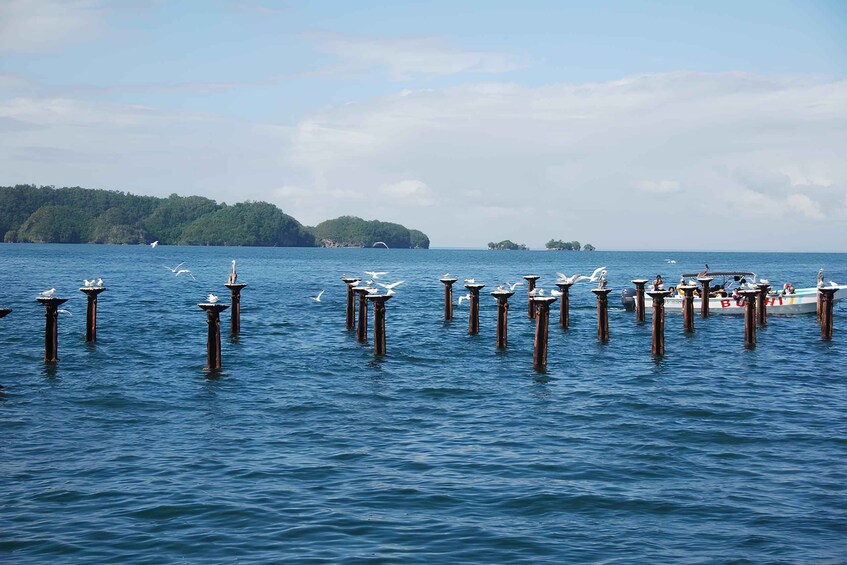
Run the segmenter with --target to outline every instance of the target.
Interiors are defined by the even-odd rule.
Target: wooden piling
[[[44,363],[56,363],[59,361],[58,354],[58,312],[59,306],[65,303],[69,299],[57,298],[38,297],[36,300],[42,304],[45,308],[45,319],[46,317],[45,330]]]
[[[352,290],[358,297],[358,306],[357,334],[357,341],[361,343],[367,342],[367,320],[368,308],[367,301],[368,291],[367,287],[356,287]]]
[[[652,307],[653,311],[652,318],[652,346],[651,351],[654,356],[664,356],[665,352],[664,325],[665,312],[664,303],[665,298],[670,295],[670,291],[661,290],[647,291],[647,294],[653,299]]]
[[[561,293],[560,300],[559,325],[562,329],[569,330],[569,291],[573,283],[563,282],[555,282],[556,285]]]
[[[649,281],[646,279],[637,279],[630,281],[636,285],[636,294],[635,298],[636,310],[636,323],[643,323],[646,317],[645,306],[645,286]]]
[[[759,327],[765,327],[767,324],[767,299],[770,288],[769,283],[757,283],[757,288],[760,293],[756,296],[757,304],[757,319]]]
[[[230,289],[231,297],[231,327],[230,331],[231,335],[238,335],[240,332],[240,314],[241,310],[240,303],[240,297],[241,291],[248,285],[245,283],[226,283],[225,286]]]
[[[345,327],[349,331],[355,330],[355,305],[353,288],[354,290],[354,285],[360,281],[360,279],[353,277],[342,277],[341,280],[345,283],[347,292],[346,293]]]
[[[230,307],[226,304],[214,303],[201,303],[197,305],[207,313],[207,362],[205,370],[212,371],[218,370],[222,367],[221,358],[220,317],[220,313]]]
[[[450,277],[445,277],[438,280],[444,284],[444,320],[449,321],[453,319],[453,297],[452,290],[453,284],[459,279]]]
[[[596,288],[591,290],[597,297],[597,311],[598,317],[597,334],[598,340],[604,343],[609,341],[608,303],[608,295],[612,289],[608,288]]]
[[[464,285],[471,295],[469,309],[469,335],[477,335],[479,332],[479,292],[486,285],[482,284],[469,284]]]
[[[546,368],[547,362],[547,353],[549,326],[549,313],[550,305],[558,298],[554,297],[533,297],[532,300],[534,308],[536,312],[536,329],[534,341],[533,366],[537,370],[542,371]]]
[[[527,281],[528,303],[528,319],[535,319],[536,315],[532,292],[536,287],[536,282],[540,277],[540,275],[527,275],[522,277]]]
[[[106,290],[104,287],[85,287],[78,289],[87,296],[86,321],[86,327],[85,342],[91,342],[96,341],[97,302],[99,294]]]
[[[754,348],[756,344],[756,305],[757,297],[761,292],[757,289],[740,290],[739,293],[744,299],[745,307],[744,322],[745,320],[744,340],[745,346],[749,348]]]
[[[821,287],[819,291],[821,306],[821,338],[825,340],[831,340],[833,333],[833,326],[834,318],[833,314],[834,296],[838,289],[834,287],[829,287],[825,288]]]
[[[710,297],[711,283],[714,279],[712,277],[702,276],[697,279],[701,284],[701,318],[707,318],[710,314]]]
[[[508,325],[508,315],[509,305],[508,300],[515,292],[507,290],[497,290],[489,293],[497,299],[497,315],[496,346],[497,349],[504,349],[507,347]]]
[[[385,314],[385,303],[393,296],[389,294],[376,295],[378,294],[370,294],[365,298],[373,303],[373,312],[374,356],[381,356],[386,354]]]
[[[688,333],[694,332],[694,291],[696,290],[696,286],[692,285],[681,285],[683,284],[677,286],[677,291],[683,294],[682,310],[684,331]]]

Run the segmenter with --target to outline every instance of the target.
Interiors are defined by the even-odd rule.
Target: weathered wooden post
[[[556,285],[561,293],[560,300],[560,307],[559,326],[563,329],[569,329],[569,290],[573,283],[558,281],[557,280]]]
[[[497,316],[496,345],[497,349],[504,349],[507,347],[508,321],[508,313],[509,307],[508,300],[515,292],[504,289],[498,289],[490,294],[497,299]]]
[[[821,307],[821,338],[825,340],[831,340],[833,333],[833,320],[834,322],[833,312],[834,296],[838,289],[835,287],[820,287],[819,292]]]
[[[238,335],[240,332],[240,314],[241,310],[240,303],[240,298],[241,290],[247,286],[247,283],[239,283],[226,283],[225,286],[230,289],[231,297],[231,304],[232,308],[231,313],[231,335]]]
[[[757,313],[758,323],[760,327],[765,327],[767,324],[767,314],[766,310],[767,306],[767,296],[770,289],[769,283],[761,283],[761,282],[756,285],[759,292],[757,296]]]
[[[608,295],[612,289],[608,288],[596,288],[591,290],[597,297],[597,312],[598,316],[597,335],[598,339],[604,343],[609,341],[608,303]]]
[[[636,323],[644,323],[646,314],[645,309],[645,286],[648,281],[647,279],[637,279],[630,281],[636,285],[636,294],[635,298],[636,310]]]
[[[536,321],[536,329],[534,341],[534,346],[533,363],[536,370],[542,371],[546,368],[547,362],[548,331],[549,321],[549,313],[550,305],[558,299],[555,297],[540,297],[532,297],[537,314]]]
[[[96,341],[96,329],[97,305],[98,295],[107,289],[104,287],[85,287],[78,289],[82,292],[87,295],[86,324],[85,342],[91,342]]]
[[[453,284],[459,279],[452,277],[444,277],[438,280],[444,284],[444,320],[449,321],[453,319],[453,295],[452,290]]]
[[[740,290],[739,293],[744,299],[745,305],[745,316],[744,314],[745,327],[744,336],[745,346],[749,348],[754,348],[756,344],[756,298],[761,292],[757,289]]]
[[[535,308],[533,301],[534,296],[533,296],[532,292],[536,287],[536,282],[540,277],[540,275],[527,275],[522,277],[527,281],[528,303],[528,318],[533,319],[536,317]]]
[[[46,297],[38,297],[36,300],[45,306],[45,315],[46,319],[45,330],[44,363],[55,363],[59,361],[58,354],[58,328],[57,323],[59,306],[65,303],[69,299]]]
[[[647,293],[653,300],[652,309],[653,307],[652,322],[652,354],[656,356],[662,356],[665,354],[664,323],[665,314],[664,303],[665,298],[670,295],[670,291],[660,290],[647,291]]]
[[[698,276],[698,280],[701,284],[701,318],[707,318],[710,314],[710,297],[711,283],[713,279],[712,277],[704,276]]]
[[[220,313],[230,307],[226,304],[214,303],[201,303],[197,305],[207,313],[207,324],[208,328],[207,337],[207,364],[205,369],[209,371],[215,371],[221,368]]]
[[[374,324],[373,328],[374,342],[374,356],[381,356],[386,354],[385,316],[385,303],[393,296],[389,294],[370,294],[365,298],[373,303]]]
[[[682,307],[684,331],[690,333],[694,332],[694,291],[696,290],[696,286],[692,285],[681,285],[683,284],[677,286],[677,291],[683,293],[683,298]]]
[[[479,292],[485,286],[484,284],[468,283],[463,286],[470,292],[469,335],[477,335],[479,332]]]
[[[346,297],[345,326],[348,331],[355,329],[355,318],[354,295],[354,286],[361,280],[354,277],[349,277],[343,276],[341,280],[345,283],[347,292]]]
[[[359,308],[358,309],[357,332],[357,341],[362,343],[367,342],[367,316],[368,312],[367,297],[369,293],[367,287],[354,287],[353,291],[358,297]]]
[[[822,294],[820,291],[824,284],[824,270],[822,267],[817,274],[817,283],[816,287],[818,290],[816,297],[817,297],[816,314],[818,323],[822,322]]]

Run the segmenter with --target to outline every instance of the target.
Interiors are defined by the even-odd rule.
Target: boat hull
[[[817,288],[812,288],[797,289],[793,294],[768,295],[766,299],[766,306],[768,315],[777,314],[783,314],[788,315],[813,313],[817,312]],[[743,314],[746,306],[746,298],[718,297],[709,298],[709,314]],[[683,298],[679,296],[665,298],[664,304],[666,312],[682,312],[682,304]],[[835,302],[847,298],[847,286],[841,285],[833,297]],[[694,297],[694,310],[698,312],[701,308],[701,299]]]

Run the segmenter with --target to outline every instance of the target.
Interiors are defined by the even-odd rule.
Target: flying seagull
[[[510,291],[515,291],[515,288],[518,286],[523,286],[524,283],[522,282],[517,282],[509,284],[507,283],[509,287]]]
[[[179,269],[175,274],[177,277],[183,274],[187,274],[191,276],[192,280],[196,281],[196,279],[189,269]]]
[[[156,248],[158,246],[159,242],[158,240],[154,241],[155,242],[150,243],[151,248]]]
[[[387,272],[372,272],[364,271],[364,273],[370,275],[373,279],[377,279],[381,275],[385,275],[389,273]]]
[[[326,291],[322,290],[321,290],[318,295],[314,297],[310,297],[310,299],[315,301],[317,302],[321,302],[321,297],[324,293]]]
[[[591,276],[587,280],[590,282],[595,282],[598,278],[602,271],[606,270],[606,266],[595,269]]]
[[[172,268],[165,265],[163,265],[163,267],[169,270],[173,273],[177,273],[179,271],[180,267],[186,263],[187,262],[183,261],[176,266]]]
[[[393,291],[394,288],[405,282],[406,281],[399,281],[392,283],[388,284],[378,283],[377,284],[382,287],[389,291]]]
[[[463,301],[468,301],[471,299],[471,295],[469,292],[468,294],[461,296],[458,297],[458,305],[461,305]]]

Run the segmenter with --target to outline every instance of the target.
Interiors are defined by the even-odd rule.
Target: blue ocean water
[[[838,563],[847,561],[847,306],[836,306],[834,340],[823,342],[814,316],[771,317],[754,350],[743,348],[743,319],[726,315],[696,320],[694,334],[683,334],[681,316],[667,316],[667,355],[658,361],[650,355],[650,324],[637,325],[612,293],[609,344],[597,343],[595,300],[586,283],[571,291],[571,330],[563,332],[551,321],[547,372],[532,370],[533,323],[526,317],[525,286],[511,301],[508,350],[495,352],[495,301],[486,292],[526,274],[540,274],[539,286],[550,289],[557,271],[585,273],[606,264],[611,287],[619,289],[638,277],[675,280],[680,272],[698,272],[707,261],[713,270],[749,269],[779,285],[813,286],[818,268],[826,267],[828,280],[847,281],[847,254],[421,251],[372,249],[303,249],[0,245],[0,306],[14,309],[0,324],[0,474],[0,562],[239,563],[289,561],[646,563]],[[364,270],[390,271],[385,281],[405,280],[387,306],[387,356],[377,359],[344,328],[345,289],[340,274],[361,275]],[[212,291],[229,301],[224,286],[231,258],[238,261],[240,281],[249,283],[242,295],[242,333],[236,341],[228,337],[229,312],[222,315],[224,369],[216,376],[204,372],[206,323],[198,304]],[[487,283],[481,303],[481,334],[467,336],[467,307],[457,307],[453,323],[442,322],[442,273]],[[59,364],[43,365],[44,312],[34,295],[51,287],[69,300],[59,320]],[[84,344],[85,298],[78,290],[84,278],[102,276],[108,289],[99,299],[97,344]],[[183,260],[196,276],[196,283],[165,270]],[[326,289],[320,304],[308,298]]]

